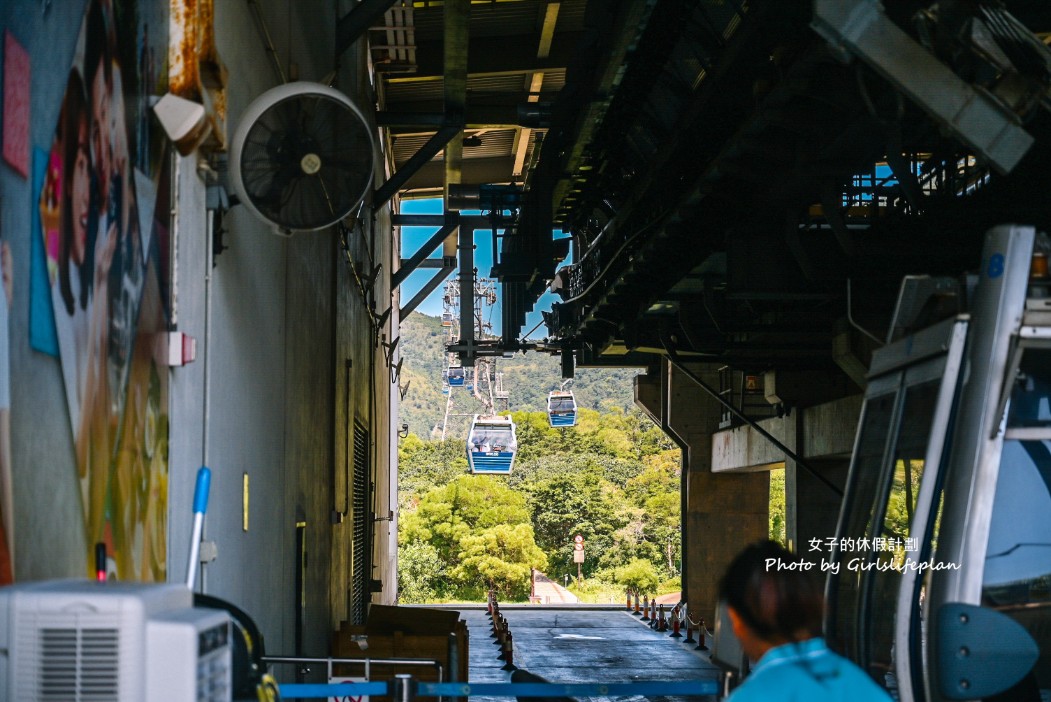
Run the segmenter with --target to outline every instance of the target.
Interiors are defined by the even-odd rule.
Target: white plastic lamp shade
[[[153,109],[166,133],[173,142],[181,155],[186,156],[193,152],[208,133],[209,126],[205,118],[205,109],[201,104],[167,93],[157,103]]]

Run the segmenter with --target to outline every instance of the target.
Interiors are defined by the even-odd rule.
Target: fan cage
[[[231,155],[233,184],[241,201],[257,216],[285,231],[312,231],[331,226],[353,212],[365,197],[372,183],[374,144],[369,126],[358,108],[343,94],[327,86],[311,83],[293,83],[275,88],[259,97],[247,110],[232,144]]]

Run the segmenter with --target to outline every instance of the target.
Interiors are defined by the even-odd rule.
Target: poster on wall
[[[75,449],[76,477],[80,485],[87,544],[106,543],[111,577],[134,580],[164,580],[165,574],[167,487],[167,369],[156,365],[152,353],[154,335],[167,330],[166,272],[160,269],[160,246],[166,246],[170,166],[166,143],[150,113],[150,96],[163,93],[167,3],[147,0],[89,0],[78,36],[73,64],[69,69],[42,187],[37,195],[40,228],[69,418]]]
[[[10,32],[5,32],[3,39],[3,109],[2,152],[4,160],[18,173],[24,178],[28,175],[29,154],[30,92],[30,60],[27,52]]]
[[[9,313],[13,295],[13,265],[9,243],[0,230],[0,307],[0,585],[13,583],[14,563],[14,537],[12,476],[10,430],[11,387],[10,374]]]

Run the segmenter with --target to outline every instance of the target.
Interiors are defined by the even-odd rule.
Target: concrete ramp
[[[580,602],[577,597],[542,572],[534,571],[531,602],[538,604],[572,604]]]

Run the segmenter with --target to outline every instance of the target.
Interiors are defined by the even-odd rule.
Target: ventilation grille
[[[554,414],[550,415],[550,425],[553,427],[570,427],[575,425],[575,413],[569,413],[567,414]]]
[[[472,457],[473,468],[473,472],[478,473],[498,473],[505,474],[510,473],[514,454],[510,452],[497,452],[485,453],[475,452]]]
[[[118,699],[120,686],[119,655],[119,630],[112,628],[45,628],[40,630],[39,699],[45,702],[92,702]]]
[[[366,616],[370,567],[368,562],[369,546],[369,446],[369,434],[367,428],[355,421],[354,430],[353,495],[352,499],[353,521],[353,553],[351,599],[351,623],[357,625],[364,624]]]

